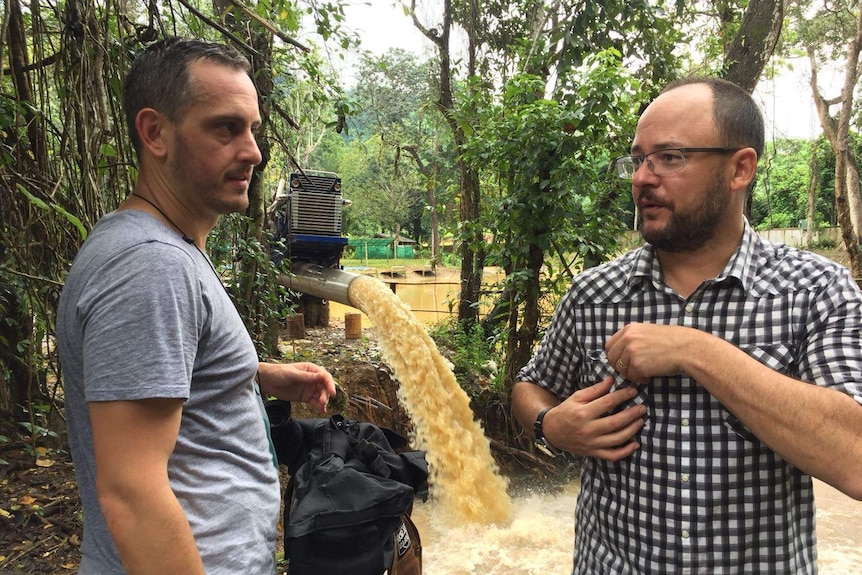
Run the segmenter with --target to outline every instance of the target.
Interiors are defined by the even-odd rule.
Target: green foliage
[[[475,379],[477,375],[493,375],[496,371],[495,366],[498,360],[499,352],[495,347],[495,341],[486,336],[480,324],[476,323],[470,328],[465,329],[463,325],[454,320],[447,320],[433,325],[429,330],[429,334],[440,349],[445,350],[444,354],[453,364],[453,371],[460,381]]]
[[[451,195],[448,191],[457,180],[454,155],[451,150],[451,135],[442,129],[442,118],[432,100],[432,64],[404,50],[392,49],[378,57],[365,56],[361,60],[354,89],[350,93],[352,115],[347,120],[351,132],[344,137],[341,154],[328,154],[329,159],[337,156],[338,167],[329,168],[341,174],[345,187],[345,195],[354,202],[344,213],[344,229],[347,234],[368,236],[377,233],[393,234],[396,230],[417,240],[431,237],[432,216],[429,188],[437,205],[436,215],[444,219],[452,214],[445,207],[451,205]]]
[[[825,238],[822,238],[813,240],[806,245],[806,249],[811,250],[831,250],[836,248],[837,246],[835,241],[831,239]]]
[[[271,259],[270,245],[261,243],[250,231],[253,225],[252,220],[239,214],[230,214],[221,218],[219,224],[210,236],[209,243],[213,262],[226,287],[250,334],[261,357],[274,357],[277,353],[277,325],[282,324],[284,319],[292,310],[287,291],[278,281],[279,275],[287,273],[286,261],[276,265]],[[267,233],[268,241],[273,241],[271,235]]]
[[[418,203],[423,202],[422,183],[414,165],[406,158],[401,158],[397,148],[389,145],[378,135],[364,142],[353,141],[344,154],[340,173],[343,182],[347,183],[353,191],[352,204],[344,215],[344,230],[354,236],[371,236],[377,233],[393,234],[409,221],[410,209]]]
[[[855,35],[855,22],[858,17],[859,5],[857,0],[829,0],[821,2],[813,2],[806,0],[795,0],[787,3],[787,16],[792,25],[792,33],[784,35],[788,45],[804,53],[806,48],[813,49],[819,60],[837,60],[845,55],[845,47]]]
[[[10,442],[9,438],[6,436],[2,434],[0,434],[0,448],[1,448]],[[9,465],[9,462],[7,460],[0,458],[0,465]]]
[[[556,63],[560,78],[570,77],[570,71],[578,71],[591,57],[611,49],[622,57],[632,74],[647,85],[660,85],[676,74],[679,67],[676,48],[685,45],[680,18],[687,15],[680,4],[675,13],[669,13],[662,4],[643,0],[588,0],[580,3],[560,20],[561,26],[550,34],[551,46],[561,40],[563,47]]]
[[[607,187],[606,171],[612,150],[607,150],[605,143],[616,132],[622,141],[631,128],[633,107],[626,103],[637,94],[637,84],[621,70],[617,52],[609,51],[588,59],[586,71],[573,84],[578,90],[558,101],[543,98],[543,81],[535,76],[516,76],[506,84],[502,102],[483,115],[480,126],[466,146],[465,158],[485,171],[489,185],[496,185],[499,194],[489,200],[487,225],[499,240],[490,246],[489,260],[517,271],[524,268],[531,249],[536,248],[547,255],[561,249],[572,258],[568,263],[583,262],[585,257],[597,257],[612,247],[620,226],[613,216],[616,201],[607,198],[621,194]],[[556,275],[553,283],[566,284],[570,276]],[[524,287],[516,273],[509,279],[519,285],[513,288],[519,291]]]
[[[82,241],[87,238],[87,232],[80,220],[61,206],[55,203],[50,204],[38,198],[32,194],[22,185],[18,183],[18,189],[30,202],[34,206],[43,210],[54,210],[75,227],[79,234]]]
[[[834,169],[834,155],[824,140],[815,141],[779,139],[767,143],[767,150],[759,168],[759,175],[752,200],[751,223],[756,229],[799,227],[801,220],[807,220],[808,192],[812,159],[812,155],[816,155],[815,161],[818,171],[814,221],[809,225],[835,224],[833,173]]]

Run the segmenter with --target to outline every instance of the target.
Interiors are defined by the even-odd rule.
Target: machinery
[[[336,173],[310,170],[298,170],[291,173],[287,182],[280,180],[271,216],[275,238],[283,241],[272,248],[272,260],[279,264],[285,257],[289,259],[292,273],[298,274],[298,269],[340,269],[340,259],[349,239],[342,237],[342,209],[351,202],[343,197],[341,191],[341,179]],[[319,294],[304,292],[298,304],[298,311],[304,314],[305,325],[309,327],[329,325],[328,301]],[[282,284],[297,289],[290,277],[282,277]]]

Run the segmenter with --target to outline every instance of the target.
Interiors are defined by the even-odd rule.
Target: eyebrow
[[[211,116],[207,121],[210,125],[214,125],[227,122],[237,123],[245,125],[247,120],[244,116],[237,114],[218,114],[220,115]],[[258,128],[262,125],[262,120],[257,119],[250,123],[251,130],[254,130]]]
[[[682,144],[678,142],[672,141],[667,142],[662,142],[655,146],[653,152],[668,149],[674,149],[687,147]],[[630,154],[641,154],[645,155],[642,147],[638,145],[635,145],[630,148]]]

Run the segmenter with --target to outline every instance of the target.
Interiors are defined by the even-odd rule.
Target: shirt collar
[[[753,256],[756,245],[759,241],[759,237],[744,217],[744,230],[740,244],[730,258],[722,272],[713,280],[717,283],[733,278],[739,281],[744,291],[749,291],[754,284],[755,274]],[[660,264],[654,247],[648,243],[635,250],[633,263],[626,282],[629,287],[633,287],[639,283],[650,280],[657,286],[662,285]]]

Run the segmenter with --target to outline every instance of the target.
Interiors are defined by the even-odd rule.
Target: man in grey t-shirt
[[[124,105],[131,137],[139,159],[139,175],[133,192],[117,211],[104,217],[94,228],[74,262],[59,302],[57,336],[64,377],[70,443],[84,509],[84,535],[81,574],[167,573],[198,574],[272,574],[279,506],[278,476],[268,441],[260,391],[291,401],[304,401],[322,412],[335,389],[331,374],[314,364],[259,364],[254,346],[204,250],[206,238],[221,214],[246,209],[252,168],[262,160],[253,135],[260,122],[256,93],[245,58],[226,46],[191,40],[170,39],[151,46],[133,63],[124,88]]]

